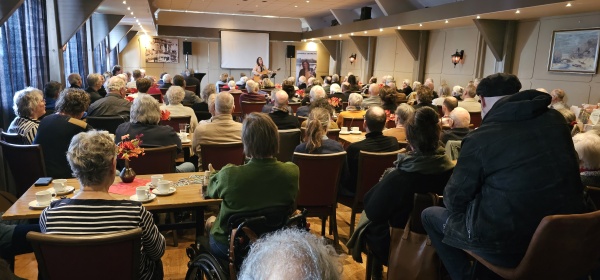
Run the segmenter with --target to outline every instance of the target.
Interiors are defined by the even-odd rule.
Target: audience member
[[[396,127],[394,128],[387,129],[382,132],[384,136],[391,136],[396,138],[400,142],[407,142],[406,135],[405,124],[413,115],[415,111],[413,107],[405,103],[401,103],[397,108],[395,112],[395,121]]]
[[[416,94],[416,104],[412,106],[416,109],[415,110],[422,107],[429,107],[433,109],[434,109],[434,111],[438,112],[438,110],[437,106],[436,106],[431,103],[433,98],[432,91],[429,87],[425,86],[421,86],[418,90]]]
[[[172,87],[172,77],[168,74],[164,74],[162,80],[163,82],[160,88],[164,88],[168,89],[171,85]]]
[[[46,83],[44,87],[44,98],[45,102],[46,114],[44,115],[48,115],[54,113],[55,109],[56,100],[57,100],[60,92],[63,88],[62,84],[56,81],[51,81],[47,83]]]
[[[215,113],[210,122],[211,123],[199,124],[194,132],[194,135],[192,139],[192,146],[195,151],[200,151],[200,144],[210,144],[233,143],[242,141],[242,124],[238,122],[233,121],[232,113],[234,109],[234,98],[229,92],[222,92],[217,94],[215,104]]]
[[[229,81],[228,84],[229,90],[227,90],[231,93],[241,94],[242,92],[241,90],[237,88],[235,81],[231,80],[233,81]]]
[[[362,110],[363,96],[357,93],[351,93],[348,99],[348,105],[345,111],[339,113],[337,118],[337,122],[338,127],[344,127],[343,122],[344,118],[349,118],[362,120],[366,112],[365,110]]]
[[[443,115],[441,118],[441,123],[442,127],[446,127],[447,128],[451,127],[450,113],[457,107],[458,107],[458,100],[454,97],[446,97],[443,103],[442,104],[442,111]]]
[[[122,67],[119,65],[114,65],[111,72],[112,74],[112,76],[116,76],[123,73]]]
[[[332,85],[335,84],[340,85],[340,78],[338,74],[333,74],[332,77]]]
[[[554,109],[569,108],[564,101],[565,94],[564,90],[557,88],[558,89],[554,89],[549,93],[552,98],[550,107]]]
[[[350,92],[360,92],[360,88],[358,85],[358,81],[355,75],[349,74],[347,80],[350,86],[349,89]]]
[[[159,110],[168,110],[171,117],[190,116],[190,133],[194,133],[193,132],[198,124],[197,118],[193,109],[189,107],[185,106],[181,103],[185,95],[185,92],[183,88],[178,86],[171,86],[168,90],[165,96],[168,101],[168,105],[162,105]]]
[[[103,98],[99,93],[100,88],[102,87],[103,83],[102,75],[95,73],[93,73],[88,75],[87,80],[88,88],[87,86],[86,92],[89,94],[90,98],[90,102],[92,103],[102,98]]]
[[[180,75],[175,75],[172,80],[172,85],[174,86],[178,86],[184,89],[185,95],[183,101],[182,99],[182,104],[186,105],[187,106],[192,106],[192,105],[197,103],[201,103],[202,101],[199,96],[196,95],[195,92],[189,91],[190,90],[185,90],[186,84],[184,77]]]
[[[412,87],[409,85],[411,84],[409,79],[404,79],[402,83],[402,89],[400,91],[405,94],[408,95],[413,91]]]
[[[44,160],[47,175],[56,179],[73,177],[65,156],[72,138],[77,134],[93,128],[81,119],[89,105],[90,100],[88,95],[83,89],[68,88],[62,91],[56,104],[56,113],[45,117],[40,123],[37,135],[32,143],[40,145],[43,151]]]
[[[301,143],[295,148],[295,152],[313,154],[328,154],[332,153],[343,152],[344,150],[340,143],[327,137],[327,132],[330,121],[331,123],[330,113],[327,109],[321,108],[314,108],[310,113],[307,121],[306,132],[304,136],[303,143]]]
[[[321,98],[316,100],[309,105],[309,112],[316,108],[322,108],[328,111],[330,114],[331,121],[330,121],[328,129],[332,130],[333,129],[339,129],[339,128],[334,117],[333,119],[333,115],[335,111],[331,104],[327,101],[329,100],[325,98]],[[301,124],[301,128],[306,128],[307,126],[307,120],[304,120]]]
[[[65,158],[68,162],[73,173],[81,185],[80,189],[70,198],[62,199],[54,202],[42,212],[39,221],[41,232],[49,234],[82,235],[114,233],[138,228],[142,229],[141,242],[141,253],[139,267],[140,279],[163,279],[163,269],[161,259],[165,250],[165,240],[154,223],[152,215],[140,202],[118,199],[109,194],[108,189],[114,183],[116,172],[115,165],[117,149],[113,141],[109,136],[98,131],[92,131],[87,133],[80,133],[74,136],[68,147]]]
[[[416,81],[414,82],[413,83],[413,87],[412,85],[413,92],[410,93],[407,97],[407,104],[412,105],[414,105],[416,101],[416,94],[418,91],[422,86],[422,85],[420,82]]]
[[[326,94],[324,90],[321,86],[314,86],[311,90],[309,95],[310,97],[310,103],[313,103],[320,99],[322,99],[326,98]],[[309,105],[305,105],[303,106],[302,106],[297,109],[296,116],[300,116],[307,117],[309,114],[311,106]]]
[[[207,112],[209,111],[208,100],[209,96],[217,93],[215,84],[207,84],[202,90],[200,94],[200,96],[202,100],[202,102],[193,104],[192,107],[194,111],[198,111]]]
[[[182,73],[185,79],[185,84],[188,86],[195,86],[195,90],[192,91],[197,95],[201,94],[200,93],[200,80],[195,77],[194,76],[194,70],[190,68],[191,69],[185,69]]]
[[[325,242],[323,237],[318,237],[309,232],[296,229],[285,229],[270,234],[260,238],[257,242],[252,245],[249,255],[245,259],[238,277],[241,280],[266,279],[277,279],[300,280],[310,279],[319,280],[337,280],[342,279],[341,275],[342,267],[339,257],[333,247]]]
[[[302,89],[303,90],[307,88],[307,81],[305,77],[304,76],[300,76],[298,79],[298,89]]]
[[[427,78],[424,83],[423,86],[427,87],[431,90],[433,97],[432,95],[432,100],[439,97],[437,93],[434,89],[435,88],[434,83],[432,78]]]
[[[282,90],[284,90],[288,95],[288,100],[290,100],[294,101],[298,100],[295,96],[296,92],[295,91],[294,82],[288,79],[287,79],[283,81],[282,86]]]
[[[519,264],[540,221],[547,215],[581,213],[588,211],[583,199],[583,186],[579,177],[577,159],[569,131],[562,116],[557,111],[548,109],[551,96],[533,89],[520,92],[521,84],[517,77],[511,74],[497,73],[482,79],[476,90],[481,99],[483,121],[481,126],[472,132],[463,140],[458,163],[444,191],[444,203],[447,208],[431,207],[424,210],[422,214],[423,225],[452,279],[467,279],[471,271],[470,257],[462,250],[469,250],[492,264],[507,268],[514,268]]]
[[[383,86],[379,91],[379,95],[381,99],[382,103],[381,107],[389,112],[393,112],[396,110],[397,106],[396,104],[397,94],[395,89],[395,84],[391,83],[389,84],[394,85],[394,87],[387,86]]]
[[[117,77],[112,77],[109,81],[108,86],[109,92],[107,96],[95,102],[90,105],[88,111],[88,116],[129,116],[129,113],[132,103],[123,98],[127,95],[127,89],[124,82],[121,78]]]
[[[126,86],[128,89],[137,88],[137,86],[136,81],[141,78],[142,78],[142,72],[139,70],[141,69],[134,69],[132,75],[133,80],[129,81],[126,85]]]
[[[369,88],[369,97],[368,97],[363,100],[362,106],[366,109],[372,106],[381,106],[382,102],[381,98],[379,94],[380,88],[380,86],[376,84],[372,84]]]
[[[244,147],[244,154],[251,160],[246,164],[239,166],[227,165],[213,175],[210,180],[207,191],[208,197],[223,199],[219,213],[210,231],[209,240],[211,250],[217,257],[227,258],[229,249],[228,234],[228,217],[235,213],[251,211],[273,206],[290,205],[290,214],[293,209],[298,191],[299,177],[299,168],[291,162],[281,163],[274,157],[279,151],[279,136],[277,132],[277,128],[271,119],[264,113],[250,113],[244,120],[241,134]],[[220,93],[217,99],[217,104],[223,95],[229,93]]]
[[[265,101],[266,103],[266,98],[264,94],[260,94],[259,91],[259,84],[253,81],[254,80],[248,80],[246,84],[247,93],[242,93],[240,96],[240,104],[242,101],[253,102],[261,102]]]
[[[384,136],[382,132],[385,126],[386,120],[386,115],[384,110],[378,106],[373,106],[367,110],[363,126],[366,131],[366,139],[352,144],[347,147],[347,162],[349,169],[349,175],[343,184],[341,195],[352,196],[355,194],[357,176],[358,172],[358,160],[360,151],[375,152],[391,152],[399,149],[399,144],[395,137]]]
[[[458,101],[458,107],[460,107],[464,108],[469,112],[481,112],[481,104],[475,99],[476,93],[476,87],[471,85],[468,85],[464,90],[463,96],[462,97],[462,101]]]
[[[344,92],[344,91],[340,89],[340,87],[336,84],[337,85],[330,86],[330,94],[327,95],[327,98],[331,100],[336,100],[332,98],[337,98],[337,106],[333,106],[336,112],[341,112],[343,109],[343,103],[348,101],[350,93],[349,91]],[[344,84],[346,89],[348,88],[349,84],[347,83],[342,83]]]
[[[332,80],[331,76],[326,76],[323,82],[323,86],[322,86],[327,94],[331,93],[330,92],[330,87],[332,84]]]
[[[208,98],[208,102],[207,100],[208,106],[208,111],[211,115],[211,118],[209,119],[199,121],[199,124],[208,123],[212,122],[212,117],[216,116],[215,115],[215,106],[216,98],[217,94],[211,94]]]
[[[16,115],[15,119],[10,124],[7,130],[8,133],[19,134],[24,138],[25,144],[31,144],[36,136],[40,122],[39,118],[43,116],[46,112],[45,105],[45,101],[42,94],[44,94],[40,90],[32,87],[28,87],[17,92],[13,98],[13,109]]]
[[[452,93],[452,97],[454,97],[459,101],[461,101],[464,93],[464,88],[458,85],[457,85],[453,87]]]
[[[82,88],[82,79],[80,75],[76,73],[72,73],[68,76],[67,80],[69,84],[70,87],[75,88]]]
[[[160,86],[162,86],[164,82],[163,77],[167,74],[168,74],[167,72],[163,72],[159,75],[159,79],[157,83]]]
[[[292,114],[289,113],[291,109],[288,105],[288,96],[286,92],[282,90],[274,91],[274,102],[272,107],[268,115],[273,121],[276,125],[279,130],[292,129],[300,128],[300,124],[298,118]]]
[[[450,88],[448,85],[444,84],[441,86],[440,87],[440,95],[439,97],[432,100],[432,104],[436,106],[442,106],[442,104],[446,97],[450,97],[452,93]]]
[[[448,140],[458,140],[462,141],[467,135],[471,130],[469,129],[470,121],[470,116],[469,112],[465,109],[461,107],[457,107],[449,114],[450,120],[450,125],[451,129],[446,130],[442,131],[441,140],[444,145],[446,144]]]
[[[600,136],[598,135],[598,131],[591,130],[584,133],[579,133],[573,137],[574,147],[577,153],[579,160],[579,168],[581,180],[584,186],[600,187]]]
[[[219,79],[215,84],[217,89],[217,93],[218,93],[222,90],[221,89],[220,87],[227,84],[229,75],[228,73],[222,73],[219,78]]]
[[[236,84],[237,86],[241,87],[245,87],[247,80],[248,82],[248,78],[245,74],[241,76],[239,80]]]

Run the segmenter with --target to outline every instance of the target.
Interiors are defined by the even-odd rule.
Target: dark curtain
[[[43,85],[49,80],[48,73],[46,29],[45,24],[46,20],[45,7],[45,0],[25,0],[23,4],[0,28],[0,122],[3,128],[7,128],[11,121],[15,116],[12,109],[14,93],[28,86],[43,89]]]
[[[94,67],[95,73],[103,73],[107,71],[107,40],[105,39],[103,40],[102,40],[100,44],[94,48]]]
[[[87,84],[86,78],[88,74],[87,55],[87,43],[86,30],[85,25],[80,28],[78,32],[68,41],[66,49],[63,53],[65,72],[65,77],[67,77],[72,73],[78,73],[82,78],[83,83],[81,87],[86,88]]]

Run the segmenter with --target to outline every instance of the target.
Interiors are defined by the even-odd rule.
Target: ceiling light
[[[342,34],[339,34],[338,37],[342,37]]]
[[[126,4],[126,1],[123,1],[123,4]]]
[[[476,18],[479,19],[480,19],[480,16],[478,14]]]
[[[131,8],[129,7],[127,7],[127,10],[131,10]]]
[[[445,20],[446,25],[448,23],[450,22],[447,20]]]
[[[135,13],[132,12],[129,14],[133,15]]]
[[[349,34],[352,36],[354,36],[354,33]]]
[[[306,3],[310,3],[311,2],[307,0]]]
[[[424,25],[420,24],[418,25],[421,27]]]
[[[306,42],[306,39],[303,39],[303,42]]]
[[[518,8],[515,13],[519,14],[520,12],[520,10]]]
[[[331,37],[333,36],[328,36],[329,39],[333,38]]]
[[[397,29],[401,29],[401,26],[398,26]]]
[[[367,34],[367,31],[364,31],[364,34]]]
[[[316,39],[312,38],[309,40],[313,41]]]
[[[135,21],[139,23],[139,19],[135,19],[137,20]]]
[[[382,32],[383,30],[383,28],[380,28],[379,31]]]
[[[566,4],[566,7],[571,7],[572,5],[570,2]]]
[[[133,18],[136,19],[135,15]]]
[[[297,8],[299,6],[296,5],[293,7]]]

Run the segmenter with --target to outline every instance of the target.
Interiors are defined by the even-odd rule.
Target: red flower
[[[170,117],[170,112],[167,110],[161,110],[161,120],[168,120]]]
[[[336,97],[331,97],[333,98],[328,99],[328,103],[332,106],[334,107],[338,107],[340,102],[340,99]]]
[[[137,157],[140,155],[144,155],[144,149],[139,146],[142,144],[141,138],[144,134],[137,135],[135,139],[128,141],[129,137],[129,134],[121,136],[121,142],[117,143],[118,149],[118,156],[122,159],[129,160],[130,158]]]
[[[133,98],[129,96],[125,97],[126,100],[130,102],[133,102],[134,98]]]

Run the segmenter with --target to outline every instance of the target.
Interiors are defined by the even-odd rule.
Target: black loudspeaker
[[[183,44],[183,54],[186,55],[192,55],[192,43],[190,42],[184,41]]]
[[[371,19],[371,12],[372,8],[370,7],[362,7],[361,10],[360,20],[366,20]]]
[[[295,46],[293,45],[287,45],[286,59],[287,58],[295,58]]]

